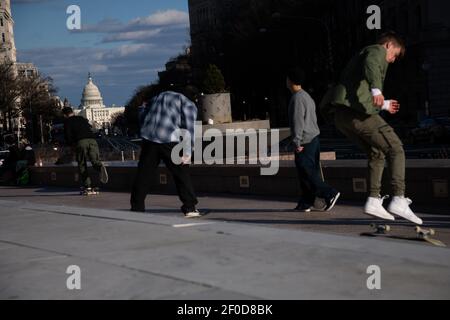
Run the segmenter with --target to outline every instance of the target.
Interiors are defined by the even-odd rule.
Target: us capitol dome
[[[124,112],[125,108],[123,107],[118,107],[114,106],[110,107],[106,107],[103,102],[103,98],[99,89],[94,83],[91,75],[89,72],[88,78],[88,82],[85,86],[83,90],[81,102],[79,109],[74,111],[77,115],[85,117],[95,129],[105,128],[109,128],[111,126],[111,122],[114,115],[120,113]]]

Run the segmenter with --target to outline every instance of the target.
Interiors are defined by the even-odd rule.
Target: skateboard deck
[[[363,236],[376,237],[383,236],[387,238],[400,240],[419,241],[424,241],[438,247],[446,247],[446,245],[441,241],[432,237],[436,235],[436,231],[433,229],[428,229],[417,226],[413,229],[416,235],[415,237],[411,237],[399,235],[392,234],[393,229],[390,225],[381,223],[373,223],[369,225],[372,228],[373,232],[365,233],[360,234]]]

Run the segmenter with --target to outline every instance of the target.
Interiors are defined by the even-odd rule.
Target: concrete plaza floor
[[[180,202],[175,195],[150,195],[147,200],[148,211],[144,214],[128,212],[128,194],[104,192],[97,197],[80,197],[75,189],[0,187],[0,299],[179,299],[183,300],[210,299],[425,299],[450,298],[450,250],[416,240],[413,226],[405,221],[393,222],[393,238],[382,237],[372,238],[362,234],[372,231],[369,225],[374,220],[361,214],[360,204],[340,203],[332,213],[317,213],[301,214],[290,211],[295,205],[294,199],[273,199],[220,196],[200,196],[199,208],[210,212],[206,217],[194,220],[184,219],[179,211]],[[450,208],[415,208],[427,226],[436,229],[438,239],[450,245]],[[72,265],[79,266],[81,271],[81,290],[68,290],[66,269]],[[381,290],[368,290],[368,266],[379,266],[381,273]]]

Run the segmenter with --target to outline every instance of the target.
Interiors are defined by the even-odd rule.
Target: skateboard
[[[383,236],[393,239],[406,240],[425,241],[435,246],[446,247],[446,246],[442,241],[432,238],[432,237],[436,235],[436,231],[433,229],[428,229],[422,228],[418,226],[414,227],[414,230],[416,234],[416,237],[397,236],[390,234],[393,230],[391,226],[386,224],[380,223],[373,223],[369,225],[374,231],[370,233],[362,233],[361,236],[368,236],[372,237]]]
[[[415,229],[415,230],[417,234],[418,238],[422,239],[436,246],[442,247],[446,247],[446,245],[442,242],[439,240],[431,238],[431,237],[436,235],[436,233],[434,229],[424,229],[418,226]]]
[[[80,195],[85,196],[90,196],[99,195],[100,193],[100,192],[99,188],[81,188],[80,193]]]

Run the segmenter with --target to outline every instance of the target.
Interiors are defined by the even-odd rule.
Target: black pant
[[[172,150],[177,143],[159,144],[145,140],[143,140],[137,175],[134,182],[131,197],[131,203],[132,209],[141,211],[145,210],[145,199],[150,190],[152,178],[153,178],[162,159],[166,166],[173,176],[180,199],[183,203],[182,210],[185,213],[195,209],[198,202],[192,184],[188,165],[176,165],[172,162],[171,157]]]
[[[336,190],[326,184],[321,177],[320,164],[320,144],[319,137],[315,137],[311,143],[303,145],[304,149],[301,153],[296,153],[295,160],[302,192],[302,197],[298,202],[309,205],[313,205],[316,197],[328,199],[334,196],[337,192]]]

